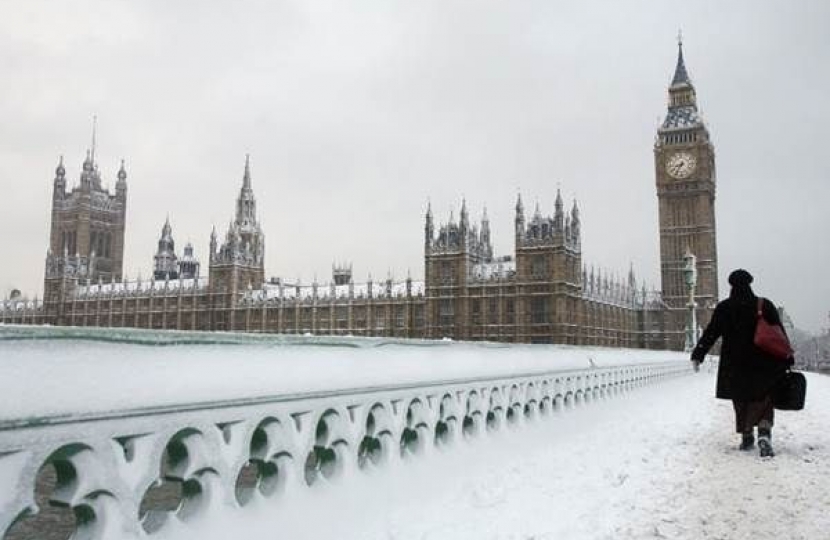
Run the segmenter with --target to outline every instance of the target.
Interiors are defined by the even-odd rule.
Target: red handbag
[[[754,337],[754,342],[755,346],[776,359],[782,360],[786,360],[792,357],[794,352],[786,335],[783,329],[780,325],[774,325],[767,322],[763,316],[763,298],[758,298],[757,311],[757,322]]]

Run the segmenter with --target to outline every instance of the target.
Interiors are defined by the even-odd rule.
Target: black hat
[[[742,286],[746,286],[750,285],[753,281],[753,276],[747,271],[743,269],[737,269],[730,274],[728,278],[728,282],[731,286],[735,287]]]

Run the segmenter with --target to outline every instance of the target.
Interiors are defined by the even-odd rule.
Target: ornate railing
[[[689,372],[688,364],[673,353],[664,353],[661,361],[630,361],[628,365],[595,366],[592,359],[584,368],[429,380],[403,384],[342,388],[205,402],[186,402],[98,412],[15,417],[0,419],[0,532],[2,540],[44,539],[60,528],[60,537],[99,539],[146,537],[176,522],[186,523],[220,506],[237,508],[240,513],[255,499],[285,497],[312,486],[344,481],[369,469],[382,469],[391,461],[408,460],[467,439],[486,445],[486,433],[534,422],[548,422],[569,409]],[[456,350],[453,345],[438,346],[429,353],[444,355],[451,361]],[[619,352],[631,358],[638,352]]]

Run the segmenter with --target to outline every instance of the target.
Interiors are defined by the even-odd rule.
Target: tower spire
[[[246,154],[246,158],[245,165],[243,180],[243,189],[248,188],[246,189],[251,189],[251,177],[250,173],[249,154]]]
[[[678,32],[678,54],[675,72],[672,81],[671,86],[686,84],[690,84],[690,80],[686,69],[683,54],[683,49],[682,32]]]

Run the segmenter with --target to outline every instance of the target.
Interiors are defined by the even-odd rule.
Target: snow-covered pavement
[[[732,404],[713,398],[714,374],[705,370],[697,375],[675,379],[502,432],[375,473],[344,478],[337,483],[262,502],[259,507],[227,512],[179,531],[164,531],[162,538],[259,538],[385,540],[454,540],[709,539],[740,540],[791,539],[830,540],[830,387],[830,377],[809,375],[807,410],[778,414],[772,436],[777,456],[766,460],[737,450],[737,436],[732,431]]]

